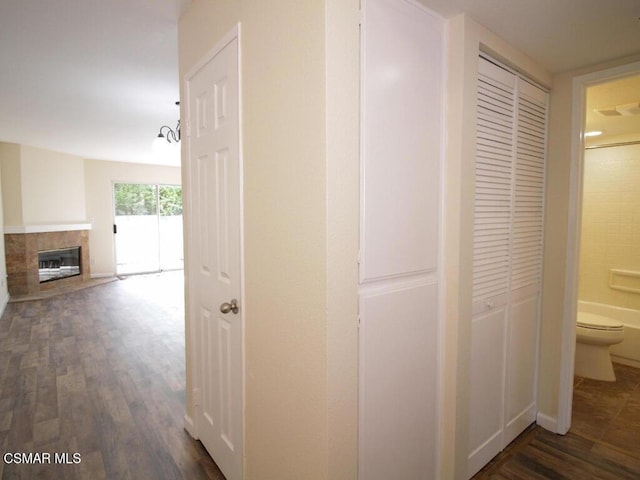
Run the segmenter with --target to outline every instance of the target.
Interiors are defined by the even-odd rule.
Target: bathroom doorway
[[[577,311],[593,313],[627,325],[627,330],[640,329],[640,98],[640,75],[634,75],[588,87],[586,93],[585,148],[583,159],[582,204]],[[630,330],[622,344],[612,345],[611,351],[614,361],[640,368],[640,335]],[[638,345],[630,345],[637,337]]]
[[[573,77],[570,84],[572,112],[571,125],[571,142],[570,155],[568,222],[566,250],[566,261],[564,265],[564,293],[562,297],[563,313],[561,317],[559,377],[557,412],[554,418],[550,418],[549,426],[559,434],[566,434],[571,427],[572,405],[574,385],[574,360],[576,340],[576,325],[578,294],[579,264],[582,200],[582,173],[584,161],[585,145],[584,138],[587,106],[586,101],[587,88],[640,74],[640,61],[622,65]]]
[[[578,317],[592,314],[624,327],[620,337],[624,341],[609,346],[611,362],[608,358],[606,368],[613,362],[615,381],[592,380],[591,376],[599,376],[606,365],[588,364],[576,357],[576,375],[574,383],[571,432],[599,440],[605,445],[624,450],[640,445],[640,441],[632,442],[637,436],[632,392],[640,383],[640,270],[640,75],[635,75],[588,87],[586,92],[585,145],[583,160],[582,205],[577,309]],[[584,344],[578,343],[578,348],[584,348]],[[603,335],[613,335],[611,330]]]

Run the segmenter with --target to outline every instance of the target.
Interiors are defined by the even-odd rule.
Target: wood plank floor
[[[199,442],[193,440],[183,429],[185,406],[185,357],[182,271],[162,274],[134,277],[42,300],[9,304],[0,321],[0,452],[3,456],[0,471],[3,479],[225,479]],[[14,463],[28,453],[40,453],[40,463]],[[56,454],[67,454],[68,458],[57,458],[67,463],[56,463]]]
[[[566,436],[556,435],[537,426],[531,427],[473,478],[477,480],[531,480],[542,479],[575,480],[597,479],[602,480],[640,480],[640,369],[614,364],[617,382],[602,382],[576,377],[574,388],[572,427]]]

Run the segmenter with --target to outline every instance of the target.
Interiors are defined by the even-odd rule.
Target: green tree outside
[[[116,215],[156,215],[158,212],[157,205],[158,199],[160,208],[159,214],[162,216],[171,216],[182,215],[182,190],[181,186],[159,186],[158,194],[156,193],[158,186],[154,185],[136,184],[121,184],[119,183],[114,185],[115,205]]]

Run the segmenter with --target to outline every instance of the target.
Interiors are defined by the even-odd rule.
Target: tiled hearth
[[[34,294],[44,290],[48,290],[83,282],[90,279],[89,256],[89,230],[68,230],[66,231],[52,231],[29,233],[5,233],[5,245],[7,272],[7,282],[10,295],[23,295]],[[43,283],[39,282],[38,263],[38,251],[50,250],[77,247],[81,246],[81,275]]]

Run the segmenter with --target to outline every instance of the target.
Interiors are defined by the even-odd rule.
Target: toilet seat
[[[620,322],[610,318],[595,314],[586,312],[580,312],[578,316],[577,325],[579,327],[596,330],[615,331],[623,331],[624,325]]]

